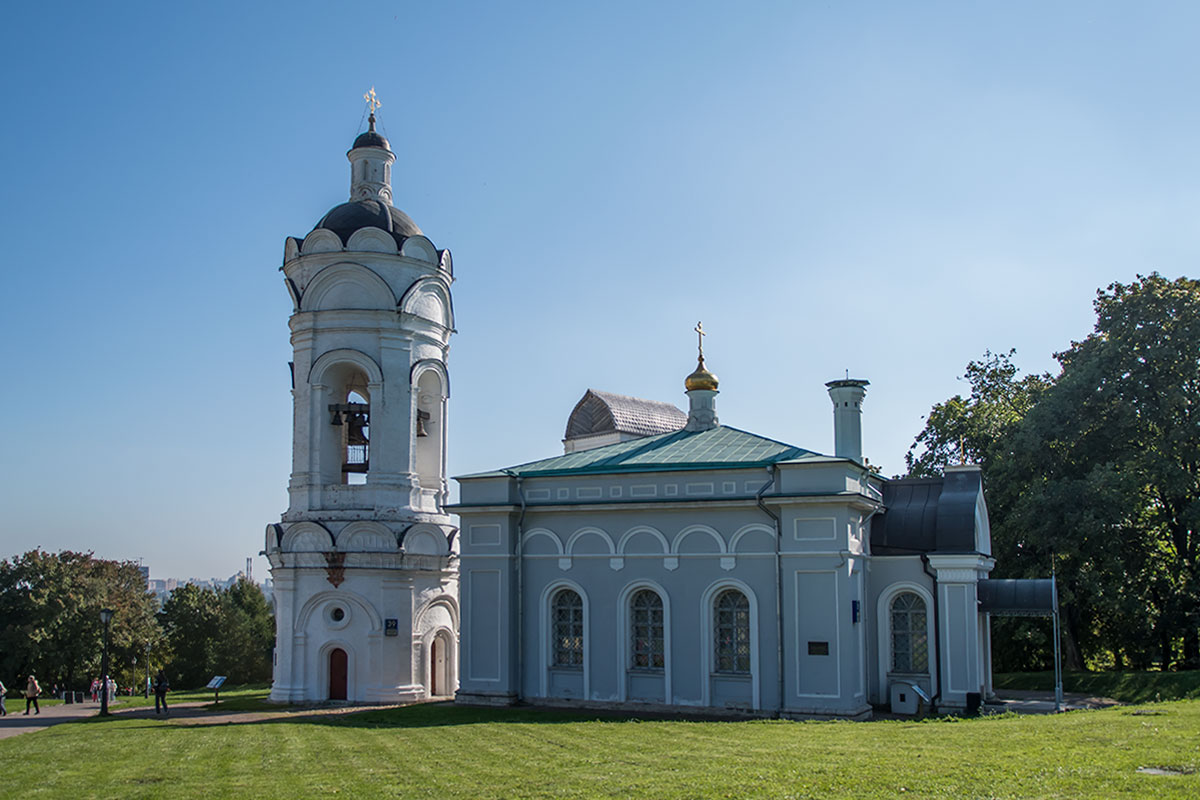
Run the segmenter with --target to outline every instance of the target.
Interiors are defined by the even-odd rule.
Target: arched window
[[[664,620],[663,601],[654,590],[643,589],[634,593],[630,601],[631,631],[631,667],[635,669],[652,670],[662,670],[665,664],[664,651]]]
[[[743,593],[733,588],[720,593],[715,600],[714,607],[715,671],[720,673],[751,674],[750,614],[749,602]]]
[[[422,492],[423,497],[440,499],[443,491],[445,431],[444,424],[445,392],[440,375],[434,369],[428,369],[421,373],[417,381],[415,400],[416,406],[414,423],[415,429],[415,468]],[[425,508],[438,508],[436,500],[433,505]]]
[[[365,484],[370,462],[370,394],[366,374],[354,364],[337,364],[327,372],[329,399],[325,412],[328,423],[321,447],[321,463],[322,481],[326,483]]]
[[[924,600],[914,592],[902,592],[893,599],[890,608],[891,643],[892,653],[891,668],[894,673],[917,674],[928,673],[928,641],[926,607]]]
[[[553,666],[561,668],[582,669],[584,654],[583,650],[584,634],[583,605],[580,595],[572,589],[562,589],[555,594],[551,603],[552,621]]]

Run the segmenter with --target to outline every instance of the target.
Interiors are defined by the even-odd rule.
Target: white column
[[[929,563],[937,573],[938,591],[938,613],[940,617],[938,649],[942,707],[961,708],[967,706],[967,693],[986,695],[987,674],[991,668],[986,664],[981,630],[987,616],[978,611],[977,591],[978,581],[985,578],[995,564],[993,559],[977,554],[929,555]]]

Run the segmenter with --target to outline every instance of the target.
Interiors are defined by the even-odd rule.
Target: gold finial
[[[685,379],[685,387],[688,392],[696,389],[711,390],[715,391],[718,386],[718,378],[706,368],[704,361],[703,346],[703,337],[707,335],[702,326],[702,322],[698,322],[694,330],[698,335],[698,362],[697,369]]]
[[[372,86],[369,92],[363,94],[364,101],[366,100],[373,117],[375,111],[383,104],[377,99],[374,87]]]

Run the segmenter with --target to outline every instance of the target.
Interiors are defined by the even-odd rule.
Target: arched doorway
[[[430,682],[429,693],[431,697],[442,697],[452,695],[454,691],[454,684],[452,672],[452,655],[449,637],[446,631],[439,631],[434,637],[430,646]]]
[[[347,700],[347,683],[348,661],[346,652],[340,648],[334,648],[329,654],[329,700]]]
[[[441,634],[435,636],[432,643],[431,668],[431,683],[430,692],[432,696],[441,696],[446,695],[445,678],[446,647]]]

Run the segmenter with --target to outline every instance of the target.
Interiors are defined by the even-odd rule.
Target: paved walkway
[[[8,738],[19,734],[42,730],[56,724],[73,721],[95,715],[99,710],[99,704],[84,703],[80,704],[42,704],[40,714],[35,715],[31,709],[29,716],[24,715],[24,699],[17,700],[10,698],[7,704],[8,714],[0,718],[0,739]]]
[[[1024,691],[999,691],[995,692],[998,702],[988,704],[988,709],[1002,712],[1009,711],[1025,714],[1047,714],[1054,713],[1054,692]],[[1112,698],[1091,696],[1079,693],[1064,693],[1062,707],[1064,711],[1103,708],[1122,704]]]
[[[187,702],[169,705],[169,716],[156,715],[152,706],[123,709],[114,707],[113,713],[124,718],[155,718],[169,721],[175,724],[202,726],[247,723],[279,719],[295,719],[351,714],[401,707],[397,705],[347,705],[312,707],[281,707],[277,710],[251,711],[240,711],[206,710],[210,704],[206,702]]]

